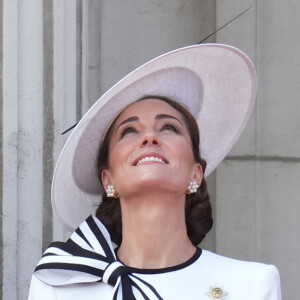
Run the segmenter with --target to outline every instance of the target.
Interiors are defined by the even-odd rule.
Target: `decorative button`
[[[212,297],[218,299],[222,298],[223,294],[223,292],[221,288],[217,287],[216,287],[212,289],[211,292]]]
[[[215,300],[213,299],[225,300],[225,299],[228,294],[222,286],[214,286],[216,287],[211,287],[209,288],[209,292],[207,292],[207,295],[210,299]]]

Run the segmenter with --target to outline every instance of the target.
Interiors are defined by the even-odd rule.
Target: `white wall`
[[[42,159],[43,137],[40,129],[43,122],[42,114],[43,104],[43,67],[42,2],[38,1],[5,1],[3,5],[3,54],[3,168],[3,270],[3,299],[18,299],[18,294],[26,294],[29,279],[27,270],[30,270],[40,252],[41,240],[41,226],[32,226],[32,224],[39,225],[42,219],[42,194],[43,176]]]
[[[255,62],[258,78],[258,95],[254,114],[244,134],[226,159],[217,170],[216,175],[216,214],[216,252],[243,259],[251,259],[274,264],[278,267],[281,274],[284,299],[292,299],[300,277],[300,245],[298,236],[300,236],[300,184],[300,104],[299,100],[300,44],[299,30],[300,26],[300,1],[265,1],[217,0],[217,23],[220,24],[230,16],[252,4],[252,9],[240,20],[217,35],[217,41],[234,45],[246,51]]]

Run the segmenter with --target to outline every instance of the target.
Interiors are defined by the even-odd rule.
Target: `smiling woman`
[[[40,261],[32,278],[29,300],[96,299],[129,300],[140,299],[170,299],[281,300],[279,275],[276,267],[259,263],[234,260],[200,249],[198,245],[212,226],[212,214],[204,177],[214,170],[226,155],[239,136],[249,117],[255,98],[256,83],[254,67],[248,57],[238,49],[226,45],[208,44],[188,47],[168,53],[149,62],[125,77],[100,98],[77,125],[63,149],[54,174],[52,188],[52,202],[55,213],[66,228],[77,228],[66,243],[60,242],[52,243]],[[95,212],[95,198],[98,206]],[[112,240],[117,246],[114,250]]]
[[[132,169],[132,173],[127,176],[121,175],[121,183],[129,177],[136,182],[132,183],[125,182],[135,189],[141,189],[142,196],[148,188],[151,195],[156,188],[167,190],[171,189],[178,190],[179,198],[185,195],[185,222],[189,238],[194,245],[198,245],[212,226],[212,213],[203,173],[205,172],[206,162],[200,157],[199,146],[199,133],[197,124],[191,113],[177,102],[166,97],[152,96],[148,95],[124,110],[109,128],[101,146],[98,156],[99,179],[102,183],[103,171],[112,165],[109,160],[116,165],[116,161],[112,156],[112,151],[109,145],[115,134],[118,142],[118,129],[120,135],[124,138],[124,131],[131,136],[127,137],[127,144],[130,143],[134,149],[129,150],[131,158],[127,165],[135,166],[141,164],[146,166],[150,175],[154,177],[150,184],[148,177],[144,183],[139,179],[146,177],[147,169],[142,168],[139,176],[136,169]],[[96,212],[96,216],[101,220],[111,233],[112,241],[120,246],[122,239],[122,223],[120,201],[119,197],[111,199],[104,193],[99,207]],[[196,165],[195,172],[199,173],[196,180],[189,180],[197,182],[197,193],[188,193],[185,188],[190,184],[186,181],[190,177],[182,172],[187,165],[187,158]],[[175,161],[170,161],[170,155],[165,154],[168,148],[173,152],[173,156],[183,165],[181,166]],[[158,162],[166,164],[162,169],[154,165]],[[169,174],[179,174],[183,179],[177,179]],[[175,203],[183,203],[171,196]],[[120,189],[115,184],[117,192]],[[131,114],[136,114],[134,116],[126,117]],[[110,185],[110,181],[103,185]],[[119,148],[120,154],[124,151]]]

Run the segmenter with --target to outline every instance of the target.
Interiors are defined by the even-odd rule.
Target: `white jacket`
[[[132,274],[152,285],[163,299],[168,300],[207,300],[211,299],[228,300],[281,300],[281,295],[280,280],[278,270],[272,265],[267,265],[259,263],[235,260],[221,256],[205,250],[198,249],[195,255],[185,263],[173,267],[154,270],[132,269]],[[33,275],[28,300],[108,300],[112,300],[113,287],[102,282],[90,283],[73,284],[56,287],[48,285],[42,282]],[[142,299],[137,295],[135,295],[138,300]]]

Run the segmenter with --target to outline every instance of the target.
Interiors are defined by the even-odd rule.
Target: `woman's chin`
[[[180,189],[181,185],[180,183],[177,184],[172,180],[170,175],[169,178],[165,178],[156,176],[157,177],[152,177],[148,177],[140,178],[135,184],[135,189],[140,191],[144,193],[148,191],[152,193],[167,193],[165,192],[172,193],[172,192],[175,194],[184,189],[183,187],[181,188]]]

